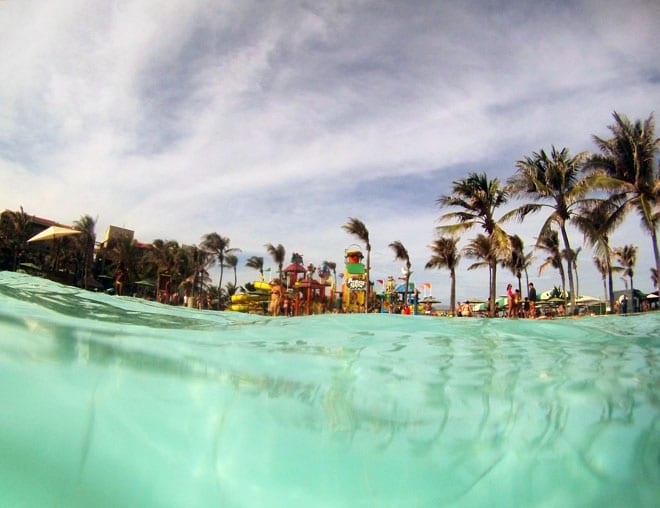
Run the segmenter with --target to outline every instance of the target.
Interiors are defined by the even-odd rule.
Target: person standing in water
[[[271,283],[271,295],[269,307],[269,310],[272,316],[278,316],[280,312],[281,301],[283,292],[281,283],[280,283],[279,279],[274,279]]]
[[[510,318],[514,317],[515,303],[515,296],[511,284],[508,284],[506,290],[507,288],[508,302],[507,300],[508,305],[507,310],[507,317]]]
[[[115,273],[115,290],[116,294],[120,296],[123,294],[128,272],[123,262],[120,262],[118,267]]]
[[[528,317],[532,319],[536,317],[535,303],[537,298],[536,290],[533,283],[531,281],[528,285],[529,310],[529,314]]]

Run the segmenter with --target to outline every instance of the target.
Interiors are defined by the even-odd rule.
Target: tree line
[[[573,309],[578,295],[577,284],[578,276],[577,259],[582,247],[573,248],[567,231],[568,223],[572,224],[583,234],[585,244],[593,249],[594,264],[601,276],[611,309],[614,309],[613,273],[618,272],[629,278],[631,291],[638,247],[634,245],[615,247],[610,244],[610,236],[630,213],[638,213],[642,230],[649,235],[655,264],[650,270],[651,283],[657,288],[660,269],[657,234],[660,217],[660,183],[656,155],[660,141],[655,135],[653,114],[645,120],[630,121],[625,115],[613,112],[614,123],[608,126],[612,137],[592,136],[599,153],[582,152],[572,156],[567,148],[551,147],[549,152],[543,149],[517,161],[515,173],[505,182],[482,173],[472,172],[465,178],[453,182],[450,193],[438,197],[437,204],[443,212],[439,218],[438,235],[429,246],[432,254],[424,268],[449,269],[451,313],[456,307],[456,270],[462,255],[475,261],[467,269],[487,268],[489,272],[489,289],[490,313],[494,316],[496,312],[498,266],[509,269],[517,279],[519,291],[523,274],[527,275],[534,259],[533,252],[526,251],[523,240],[517,235],[509,235],[504,228],[505,223],[515,220],[521,222],[532,215],[547,211],[533,249],[546,253],[546,257],[539,269],[539,274],[548,268],[554,268],[559,272],[562,294],[567,294]],[[351,218],[343,228],[364,242],[368,255],[371,249],[368,230],[359,219]],[[404,246],[397,240],[391,244],[396,259],[406,261],[405,273],[410,274],[410,259]],[[464,233],[473,229],[480,230],[460,251],[458,245]],[[501,208],[514,198],[527,202],[499,215]],[[369,274],[369,254],[366,267]]]
[[[599,152],[571,154],[567,148],[542,149],[516,162],[514,174],[505,182],[482,173],[472,172],[465,178],[452,182],[451,192],[437,198],[437,204],[441,212],[436,237],[429,246],[431,253],[425,269],[448,269],[450,280],[450,309],[456,308],[456,270],[462,255],[474,261],[467,269],[488,268],[491,314],[496,314],[497,266],[510,270],[518,280],[519,289],[534,259],[533,252],[526,250],[522,238],[505,232],[504,225],[512,221],[523,221],[530,216],[546,212],[533,248],[546,256],[538,272],[551,268],[558,270],[563,291],[574,306],[578,290],[577,256],[582,248],[573,248],[567,230],[570,223],[584,235],[585,245],[593,249],[594,264],[602,277],[604,289],[614,309],[613,273],[620,271],[630,280],[631,290],[638,246],[610,246],[610,237],[631,212],[639,215],[642,230],[649,235],[655,263],[649,273],[653,286],[657,287],[660,268],[657,233],[660,216],[660,181],[656,156],[660,140],[656,138],[653,114],[644,120],[631,121],[624,115],[614,112],[609,138],[592,137]],[[36,261],[42,265],[70,273],[75,284],[85,288],[98,277],[109,277],[120,263],[127,268],[130,282],[157,281],[163,273],[172,279],[172,286],[197,295],[210,294],[221,308],[239,288],[236,273],[240,249],[230,246],[230,239],[215,232],[203,235],[200,245],[180,245],[177,241],[157,239],[145,248],[134,240],[120,238],[96,251],[95,220],[86,214],[72,225],[82,233],[62,240],[61,247],[34,254],[28,248],[31,217],[21,210],[7,213],[0,224],[0,269],[17,270],[22,263]],[[351,216],[342,228],[365,244],[367,277],[371,272],[369,230],[360,219]],[[411,264],[407,248],[398,240],[389,244],[395,259],[405,263],[405,290],[407,294]],[[287,251],[281,244],[265,244],[264,248],[278,267],[280,280]],[[263,256],[250,256],[244,266],[256,269],[263,278],[264,260]],[[208,270],[216,264],[219,268],[219,283],[214,287]],[[522,200],[524,204],[499,214],[510,199]],[[465,233],[475,229],[479,231],[459,250],[458,245]],[[225,269],[233,270],[233,280],[223,286]],[[371,288],[368,284],[366,301],[371,301]],[[334,271],[335,262],[323,261]]]

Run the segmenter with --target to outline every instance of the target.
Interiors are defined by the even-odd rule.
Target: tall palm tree
[[[498,259],[507,251],[508,237],[500,225],[506,218],[496,219],[495,214],[496,210],[508,201],[508,191],[501,187],[499,179],[489,180],[485,173],[470,173],[466,179],[453,182],[452,194],[441,196],[436,203],[442,207],[452,207],[461,209],[440,216],[440,221],[455,221],[455,224],[438,226],[439,232],[458,233],[468,230],[475,226],[480,226],[488,239],[493,254],[488,257],[490,278],[489,283],[489,293],[491,301],[490,315],[495,316],[496,300],[496,280]]]
[[[219,295],[222,295],[222,287],[223,275],[225,264],[225,258],[228,254],[232,254],[241,251],[237,248],[229,248],[230,240],[228,237],[224,237],[215,232],[204,234],[201,244],[201,247],[212,254],[220,267],[220,274],[218,286]]]
[[[395,260],[401,261],[405,262],[405,283],[403,299],[404,306],[407,305],[408,288],[411,271],[411,263],[409,255],[407,250],[401,242],[397,240],[389,244],[389,246],[394,252],[395,256]]]
[[[631,293],[634,289],[633,280],[634,271],[634,267],[636,263],[637,252],[638,248],[633,245],[626,245],[620,248],[614,249],[614,256],[620,264],[623,269],[623,275],[629,277]]]
[[[608,287],[607,280],[608,272],[611,276],[611,272],[608,271],[608,264],[606,260],[598,255],[593,255],[593,261],[594,265],[601,276],[603,286],[604,294],[604,298],[606,302],[608,299]],[[612,306],[609,308],[613,308]]]
[[[551,230],[544,230],[537,240],[537,242],[535,247],[540,250],[545,251],[548,255],[544,261],[540,266],[538,271],[539,277],[547,268],[551,267],[557,269],[560,275],[561,281],[562,297],[564,297],[566,290],[566,276],[563,264],[563,257],[561,251],[558,233],[554,230],[550,229]]]
[[[580,204],[591,189],[590,183],[581,172],[583,164],[587,157],[587,153],[583,152],[571,157],[567,148],[559,150],[553,146],[549,155],[543,150],[517,162],[517,170],[515,175],[509,179],[509,189],[513,195],[526,197],[533,200],[533,202],[525,204],[510,213],[522,221],[528,214],[538,212],[546,207],[552,211],[542,226],[539,238],[555,224],[561,233],[565,253],[571,303],[574,307],[576,295],[573,274],[573,263],[571,247],[566,227]]]
[[[438,268],[447,268],[450,272],[450,303],[451,313],[455,313],[456,303],[456,269],[460,260],[460,256],[457,248],[458,238],[454,236],[444,236],[435,239],[432,244],[428,246],[432,252],[431,258],[426,262],[425,269]]]
[[[234,287],[237,287],[237,272],[238,258],[236,255],[232,254],[226,254],[224,263],[227,268],[231,268],[233,269],[234,277],[234,281],[233,283]]]
[[[265,245],[266,250],[271,256],[273,260],[278,267],[279,280],[283,282],[283,266],[286,255],[285,247],[281,244],[279,244],[276,246],[270,243]]]
[[[261,256],[252,256],[246,260],[245,266],[251,268],[256,269],[259,273],[262,280],[264,277],[264,258]]]
[[[525,273],[530,264],[531,255],[525,255],[524,250],[524,241],[517,235],[509,235],[509,247],[508,256],[501,261],[502,266],[509,269],[517,280],[518,282],[518,290],[522,292],[522,284],[521,282],[523,273]]]
[[[371,246],[369,238],[369,232],[364,223],[358,218],[349,217],[348,222],[342,225],[342,229],[359,240],[364,243],[367,252],[366,261],[366,270],[367,280],[365,312],[368,312],[370,300],[371,287],[370,268],[370,260]]]
[[[501,249],[499,242],[496,238],[479,233],[475,238],[471,239],[463,249],[463,253],[470,259],[476,259],[479,260],[467,267],[468,271],[479,269],[486,267],[489,269],[489,280],[493,279],[492,271],[501,258]],[[491,303],[489,311],[492,317],[496,316],[497,302],[496,294],[491,290],[489,293],[489,298]]]
[[[656,159],[660,139],[655,137],[655,127],[652,113],[644,122],[638,120],[633,123],[625,116],[614,111],[613,115],[615,123],[608,127],[614,136],[610,139],[593,136],[594,141],[602,153],[591,156],[585,168],[591,170],[595,187],[610,191],[610,200],[618,206],[613,213],[625,215],[632,210],[636,210],[640,217],[643,227],[651,237],[656,272],[660,272],[660,254],[658,248],[657,231],[660,219],[657,209],[660,198],[660,176]]]
[[[192,276],[187,277],[186,281],[191,279],[192,297],[201,296],[210,283],[211,280],[208,268],[212,262],[210,254],[196,245],[186,247],[186,249],[189,253],[192,264]]]
[[[609,241],[610,235],[625,217],[621,214],[612,213],[616,205],[608,200],[597,200],[586,201],[574,217],[574,222],[578,229],[583,233],[586,244],[592,248],[595,254],[594,263],[603,262],[609,289],[606,293],[606,298],[610,304],[610,309],[614,308],[612,252]]]
[[[82,286],[87,289],[88,280],[90,275],[94,259],[94,249],[96,241],[95,227],[96,222],[90,215],[84,215],[77,221],[75,221],[73,225],[76,230],[81,231],[81,235],[77,235],[76,240],[80,247],[83,253]]]

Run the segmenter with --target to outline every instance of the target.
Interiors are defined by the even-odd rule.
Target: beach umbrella
[[[74,235],[81,234],[81,231],[70,228],[58,226],[52,226],[48,228],[28,239],[28,243],[33,242],[50,240],[54,240],[58,238]]]
[[[600,299],[595,297],[584,295],[586,296],[580,296],[580,297],[576,299],[576,304],[580,304],[584,305],[585,304],[596,303],[600,302]]]

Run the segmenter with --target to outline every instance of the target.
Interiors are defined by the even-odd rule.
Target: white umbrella
[[[584,295],[586,296],[580,296],[580,297],[576,299],[576,304],[585,304],[596,303],[600,302],[600,299],[595,297]]]
[[[32,242],[49,240],[53,240],[57,238],[73,235],[81,234],[81,231],[70,228],[58,226],[52,226],[30,238],[27,242]]]

